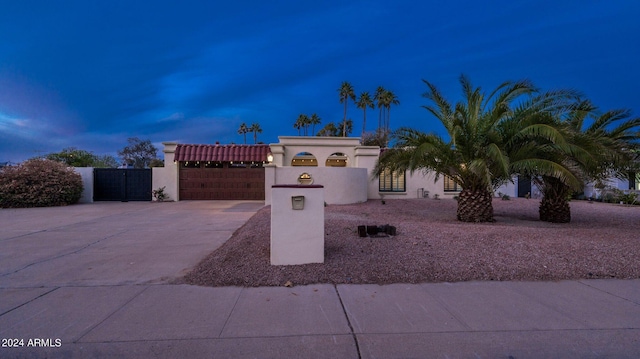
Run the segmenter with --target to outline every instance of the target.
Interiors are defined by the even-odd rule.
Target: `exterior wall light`
[[[272,153],[269,152],[267,155],[267,161],[268,163],[272,163],[274,158],[273,157]]]

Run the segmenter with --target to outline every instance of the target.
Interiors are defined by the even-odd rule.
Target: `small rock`
[[[286,287],[292,287],[293,285],[293,283],[291,281],[287,281],[284,285]]]

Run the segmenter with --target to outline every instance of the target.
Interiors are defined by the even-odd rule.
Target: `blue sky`
[[[277,135],[297,135],[293,125],[299,114],[317,113],[324,123],[341,121],[344,112],[336,91],[344,80],[352,84],[357,94],[383,86],[397,94],[400,104],[391,108],[391,127],[407,126],[440,133],[441,128],[421,106],[426,105],[424,79],[434,83],[453,102],[460,98],[459,76],[465,73],[475,84],[489,90],[506,80],[529,79],[542,89],[573,88],[581,91],[604,111],[616,108],[630,108],[635,116],[640,116],[640,2],[634,1],[442,1],[156,1],[0,1],[0,162],[21,160],[73,146],[100,154],[116,154],[132,136],[149,139],[162,150],[161,142],[202,143],[243,143],[236,131],[241,122],[259,122],[264,131],[257,139],[266,143],[277,142]],[[362,125],[362,112],[351,104],[347,112],[358,130]],[[377,110],[368,111],[368,131],[377,123]]]

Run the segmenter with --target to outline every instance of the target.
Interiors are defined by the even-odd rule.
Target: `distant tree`
[[[345,137],[347,136],[346,130],[348,126],[347,125],[347,110],[348,100],[350,99],[355,102],[356,98],[354,90],[351,84],[345,81],[341,85],[341,86],[338,90],[339,93],[340,103],[344,103],[344,115],[342,129],[343,131],[342,136]]]
[[[43,157],[44,158],[55,161],[61,162],[69,166],[76,167],[114,168],[118,166],[117,160],[112,155],[105,155],[99,156],[85,150],[78,149],[74,147],[68,147],[57,153],[51,153]]]
[[[362,142],[361,142],[363,146],[378,146],[384,148],[388,146],[388,134],[383,131],[377,130],[374,132],[365,132],[362,138]]]
[[[379,110],[379,114],[378,129],[379,130],[383,128],[384,120],[384,105],[385,99],[384,101],[384,96],[387,91],[384,87],[380,86],[378,86],[374,95],[374,100]]]
[[[118,155],[128,164],[133,164],[134,168],[147,168],[153,159],[157,158],[157,150],[150,140],[142,140],[137,137],[128,138],[128,145],[118,152]]]
[[[164,167],[164,162],[163,160],[158,158],[155,158],[151,160],[149,164],[149,167]]]
[[[338,134],[342,134],[343,137],[349,136],[353,131],[353,123],[352,119],[348,119],[346,122],[342,122],[338,127]]]
[[[246,123],[242,122],[237,132],[239,134],[244,136],[244,144],[246,144],[246,135],[249,131],[249,129],[246,124]]]
[[[322,129],[318,131],[317,136],[334,137],[336,137],[340,135],[340,130],[337,128],[333,122],[329,122],[331,123],[326,124]]]
[[[298,136],[302,135],[301,134],[301,129],[305,128],[305,126],[307,126],[308,121],[308,117],[304,114],[300,114],[296,120],[293,127],[297,129],[298,131]]]
[[[254,144],[257,144],[257,134],[262,132],[263,131],[259,123],[255,122],[251,124],[251,125],[249,128],[249,132],[252,132],[254,137]]]
[[[369,94],[369,92],[362,92],[359,97],[356,104],[357,107],[363,110],[363,123],[362,136],[364,137],[366,129],[366,111],[368,107],[373,109],[375,107],[374,103]]]
[[[118,167],[118,162],[116,158],[114,156],[110,155],[96,155],[92,167],[99,168],[114,168]]]
[[[390,131],[390,109],[391,105],[397,105],[400,103],[396,95],[391,91],[388,90],[384,93],[383,98],[383,104],[385,108],[386,112],[385,119],[386,120],[384,125],[385,127],[385,131],[388,132]]]
[[[60,153],[52,153],[45,156],[46,159],[61,162],[69,166],[76,167],[91,167],[95,161],[95,156],[91,152],[84,150],[78,149],[75,147],[64,148]]]
[[[310,118],[309,123],[311,124],[312,128],[312,136],[315,132],[315,125],[319,125],[321,122],[321,118],[315,113],[313,113]]]

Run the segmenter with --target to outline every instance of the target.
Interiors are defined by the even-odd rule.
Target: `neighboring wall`
[[[93,173],[94,167],[74,167],[74,171],[81,175],[83,184],[83,191],[79,203],[93,203],[93,194],[94,178]]]

